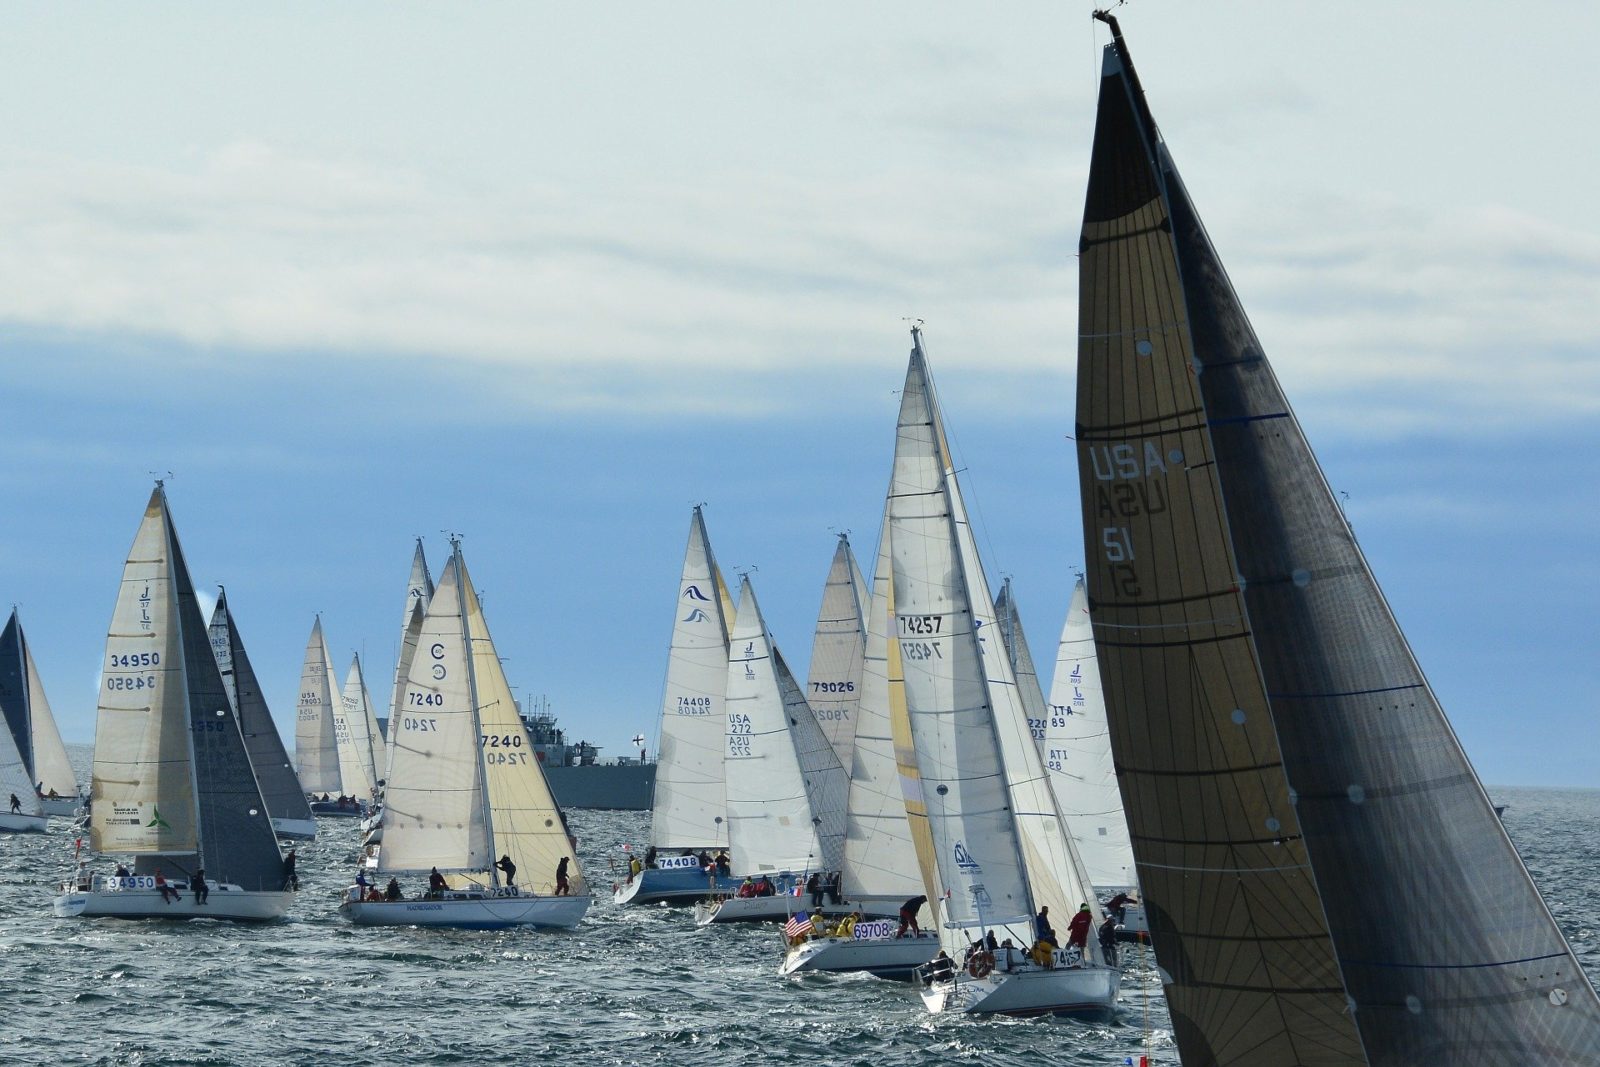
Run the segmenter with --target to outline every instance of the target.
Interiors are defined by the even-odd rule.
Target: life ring
[[[995,958],[993,953],[987,950],[983,950],[973,954],[968,962],[967,969],[972,978],[981,979],[987,976],[994,970]]]

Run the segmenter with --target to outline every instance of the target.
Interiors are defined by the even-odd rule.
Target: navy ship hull
[[[596,764],[569,766],[554,766],[546,763],[543,769],[556,800],[564,808],[584,808],[618,810],[647,810],[651,807],[656,769],[655,764]]]

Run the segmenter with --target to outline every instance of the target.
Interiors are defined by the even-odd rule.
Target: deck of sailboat
[[[500,929],[518,926],[541,928],[569,928],[577,926],[585,916],[593,899],[587,895],[546,896],[500,892],[451,891],[437,897],[405,899],[394,901],[347,900],[340,905],[340,915],[358,925],[391,926],[428,926],[473,929]]]

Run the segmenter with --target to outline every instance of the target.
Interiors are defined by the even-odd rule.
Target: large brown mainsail
[[[1518,858],[1398,629],[1282,393],[1156,129],[1114,18],[1100,16],[1114,31],[1105,59],[1081,246],[1078,436],[1091,602],[1121,788],[1180,1053],[1185,1064],[1591,1064],[1600,1049],[1600,1004]]]

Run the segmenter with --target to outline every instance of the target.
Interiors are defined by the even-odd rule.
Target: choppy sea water
[[[696,929],[686,909],[612,907],[608,857],[647,838],[648,814],[574,811],[569,816],[598,899],[583,924],[571,932],[479,932],[351,927],[336,915],[337,902],[353,871],[359,849],[355,820],[323,820],[317,840],[298,849],[303,889],[288,921],[258,927],[227,923],[55,919],[49,907],[56,883],[69,867],[73,838],[61,820],[50,835],[0,835],[0,968],[5,1016],[0,1022],[0,1063],[162,1065],[531,1063],[555,1057],[588,1064],[682,1064],[710,1056],[727,1063],[899,1065],[982,1060],[985,1064],[1117,1065],[1148,1053],[1152,1063],[1177,1063],[1152,959],[1133,950],[1114,1021],[980,1019],[927,1015],[911,986],[859,976],[778,977],[782,946],[776,928],[732,926]],[[1600,791],[1498,789],[1507,827],[1592,979],[1600,970]]]

